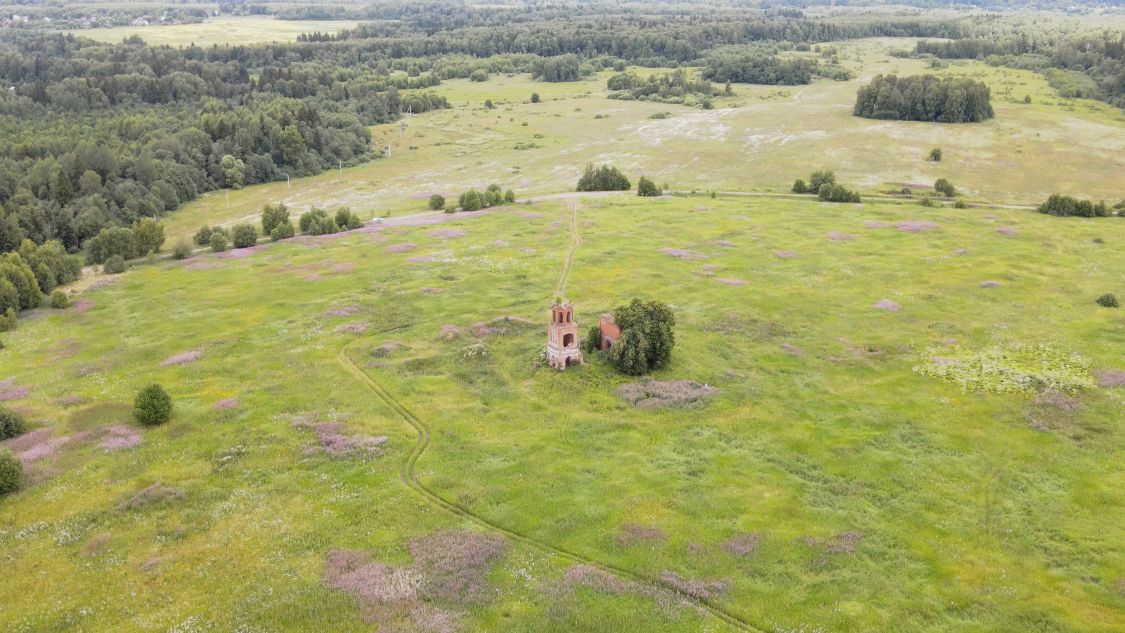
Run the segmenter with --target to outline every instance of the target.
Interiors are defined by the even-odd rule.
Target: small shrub
[[[66,293],[60,289],[56,289],[50,294],[49,304],[52,309],[66,309],[69,305],[69,299]]]
[[[271,241],[274,242],[294,237],[295,233],[295,229],[291,221],[286,220],[285,222],[276,225],[269,234]]]
[[[434,210],[441,210],[445,208],[445,199],[442,195],[438,194],[434,194],[430,196],[428,204],[429,209]]]
[[[925,195],[919,199],[919,205],[923,207],[931,208],[937,206],[929,195]]]
[[[217,232],[212,232],[209,243],[211,251],[216,253],[225,251],[228,246],[227,238],[223,233]]]
[[[862,201],[858,193],[849,190],[841,185],[830,183],[826,183],[821,185],[817,191],[819,200],[827,202],[858,203]]]
[[[150,384],[142,389],[135,398],[133,414],[136,421],[143,426],[155,426],[167,422],[170,417],[172,409],[172,400],[168,393],[158,384]]]
[[[834,172],[826,170],[822,170],[811,173],[808,189],[809,192],[819,192],[821,187],[825,184],[835,184],[836,180]]]
[[[484,103],[484,107],[487,109],[494,109],[495,107],[494,103],[490,99],[486,99]]]
[[[954,202],[953,207],[957,209],[965,209],[969,208],[969,204],[964,200],[959,198]]]
[[[638,196],[645,197],[653,197],[662,195],[662,192],[652,180],[644,176],[641,176],[638,182],[637,188]]]
[[[191,245],[187,242],[182,240],[177,243],[172,252],[172,256],[174,259],[181,260],[186,259],[191,256],[192,250]]]
[[[942,148],[934,148],[929,152],[928,156],[928,160],[934,162],[941,162],[943,155]]]
[[[26,432],[26,424],[22,415],[15,411],[4,407],[0,407],[0,441],[10,439],[19,436]]]
[[[794,183],[791,190],[793,193],[800,194],[804,194],[809,193],[809,189],[807,185],[803,179],[797,179]]]
[[[127,265],[123,257],[119,255],[113,255],[106,260],[103,265],[103,272],[110,274],[118,274],[122,273],[127,269]]]
[[[1106,293],[1099,297],[1096,301],[1098,305],[1108,308],[1118,308],[1119,304],[1118,300],[1114,294],[1110,293]]]
[[[514,191],[509,189],[509,190],[505,191],[504,195],[503,200],[505,204],[510,204],[515,203],[516,199],[516,195],[515,195]]]
[[[939,193],[947,197],[952,197],[955,195],[956,191],[952,183],[947,178],[939,178],[934,184],[934,190]]]
[[[12,493],[19,489],[23,479],[22,464],[10,451],[0,451],[0,496]]]
[[[235,248],[247,248],[257,245],[258,235],[257,230],[253,225],[247,224],[238,224],[232,230],[232,243]]]
[[[469,77],[471,81],[476,82],[484,82],[488,80],[489,76],[486,70],[478,68],[471,73]]]
[[[532,93],[531,98],[531,103],[539,103],[541,102],[540,95],[537,93]]]
[[[193,239],[195,244],[199,246],[209,246],[212,233],[212,229],[205,225],[198,230]]]

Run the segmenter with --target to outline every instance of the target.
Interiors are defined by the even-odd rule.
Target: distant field
[[[4,570],[0,630],[57,630],[76,620],[88,631],[146,630],[351,631],[423,617],[457,623],[464,631],[1003,630],[1119,630],[1124,533],[1122,390],[1094,387],[1059,400],[970,392],[912,371],[918,365],[993,346],[1048,344],[1083,357],[1091,370],[1124,369],[1125,329],[1118,313],[1093,304],[1101,292],[1123,293],[1119,220],[1056,219],[1022,210],[923,209],[911,204],[844,205],[706,196],[653,200],[622,195],[509,206],[475,217],[440,215],[329,238],[297,240],[233,254],[143,265],[83,294],[78,309],[31,314],[5,340],[2,391],[37,425],[53,425],[33,448],[32,485],[0,506],[0,549]],[[644,409],[627,404],[617,389],[636,380],[616,374],[598,358],[563,373],[536,367],[549,305],[576,231],[580,238],[564,293],[576,303],[582,336],[598,315],[634,297],[664,299],[679,319],[673,364],[654,377],[704,383],[718,392],[690,408]],[[152,380],[165,384],[177,402],[172,423],[137,433],[140,445],[117,452],[133,392]],[[331,581],[340,549],[378,563],[354,590],[398,597],[364,607]],[[370,460],[335,457],[318,437],[388,437],[385,454]],[[414,569],[451,576],[480,593],[401,589]],[[480,568],[480,542],[499,528],[521,534]],[[669,591],[678,586],[745,623],[738,628]],[[448,512],[420,493],[420,485],[478,521]],[[417,444],[415,425],[428,433],[429,446]]]
[[[168,217],[170,235],[187,235],[204,222],[228,222],[257,214],[263,204],[280,199],[297,208],[349,204],[364,217],[424,209],[424,200],[432,191],[455,195],[466,188],[495,182],[522,195],[572,190],[585,162],[612,162],[633,177],[645,174],[678,190],[787,191],[794,180],[818,169],[833,169],[842,183],[866,193],[886,193],[907,187],[920,192],[929,190],[938,177],[947,177],[970,200],[1012,204],[1037,204],[1054,192],[1103,198],[1112,203],[1125,197],[1125,112],[1090,100],[1062,101],[1036,73],[991,67],[979,62],[956,63],[937,73],[966,75],[990,84],[997,118],[981,124],[943,124],[868,120],[852,116],[856,88],[876,73],[925,73],[925,62],[891,57],[886,52],[911,46],[911,40],[873,40],[840,44],[842,61],[862,74],[848,83],[819,80],[805,87],[735,85],[736,97],[717,99],[717,108],[708,111],[658,103],[604,99],[606,72],[597,78],[575,83],[538,83],[525,76],[493,76],[487,82],[447,81],[432,90],[448,96],[454,109],[411,116],[402,123],[373,127],[374,145],[393,148],[391,159],[293,181],[290,190],[284,182],[207,195]],[[945,159],[938,164],[924,160],[932,147],[943,147]],[[531,93],[539,92],[544,103],[530,104]],[[487,98],[497,105],[494,111],[482,107]],[[670,113],[669,119],[652,119],[658,112]]]
[[[230,17],[230,16],[209,18],[202,23],[194,24],[131,26],[87,29],[71,32],[104,42],[117,42],[134,35],[138,35],[151,45],[185,46],[193,43],[199,46],[217,44],[246,44],[279,41],[295,41],[301,33],[320,31],[334,33],[354,27],[359,22],[342,20],[290,21],[261,16]]]

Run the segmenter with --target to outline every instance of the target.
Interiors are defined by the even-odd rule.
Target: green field
[[[365,607],[323,582],[329,552],[354,549],[391,566],[411,565],[410,542],[440,529],[511,533],[506,551],[487,570],[487,592],[470,601],[439,593],[419,604],[472,630],[1116,630],[1124,607],[1123,508],[1121,390],[1088,388],[1062,408],[1019,394],[979,394],[911,371],[947,349],[1046,343],[1084,357],[1091,371],[1124,366],[1125,329],[1119,315],[1092,303],[1102,291],[1122,292],[1120,233],[1113,220],[1058,219],[1018,210],[954,210],[890,204],[839,205],[746,198],[597,196],[506,207],[474,217],[437,214],[388,222],[351,234],[258,247],[241,257],[202,256],[142,267],[84,292],[78,309],[30,315],[4,342],[6,388],[27,391],[12,402],[46,431],[44,455],[31,464],[33,485],[0,504],[0,545],[7,576],[0,630],[167,630],[353,630],[367,619],[416,622],[418,605],[406,600]],[[537,367],[547,310],[575,237],[578,241],[564,286],[583,326],[632,297],[664,298],[678,318],[675,361],[656,378],[694,380],[719,390],[697,408],[640,409],[627,404],[616,391],[629,380],[597,359],[564,373]],[[173,421],[125,452],[105,452],[106,426],[128,423],[131,394],[151,380],[166,384],[177,402]],[[300,420],[337,423],[345,437],[387,436],[386,453],[368,460],[326,455]],[[166,367],[162,361],[193,350],[199,359]],[[895,227],[911,220],[934,224],[916,233]],[[886,298],[898,311],[875,309]]]
[[[1054,192],[1115,202],[1125,197],[1125,113],[1098,101],[1060,99],[1039,74],[964,61],[930,72],[925,61],[892,57],[913,40],[881,39],[836,44],[857,79],[795,87],[738,85],[711,110],[606,98],[606,73],[579,83],[542,83],[523,75],[445,81],[434,89],[453,106],[372,128],[373,146],[392,150],[385,159],[316,176],[207,194],[165,217],[166,250],[204,225],[257,222],[263,204],[284,201],[294,212],[348,205],[369,223],[360,230],[178,260],[154,257],[117,276],[94,271],[70,288],[71,308],[26,311],[0,348],[0,404],[23,412],[33,431],[1,445],[22,455],[28,485],[0,501],[0,631],[772,631],[1120,631],[1125,620],[1125,386],[1125,319],[1094,301],[1108,291],[1125,298],[1125,219],[1049,218],[1030,209]],[[574,302],[582,336],[604,314],[636,297],[668,302],[677,317],[675,353],[657,381],[694,381],[699,400],[662,408],[634,405],[623,395],[639,381],[615,372],[600,353],[561,373],[541,366],[549,306],[559,296]],[[861,119],[851,115],[856,89],[877,73],[966,75],[990,85],[997,117],[984,123],[955,125]],[[189,25],[83,31],[111,42],[139,33],[150,45],[280,40],[348,24],[225,18]],[[615,164],[633,179],[646,174],[676,195],[574,194],[575,182],[586,162]],[[465,215],[426,212],[427,197],[491,184],[515,190],[520,203]],[[821,168],[865,196],[864,204],[830,205],[787,193],[793,181]],[[131,422],[133,396],[152,381],[165,385],[176,403],[171,422],[148,430]],[[1003,391],[994,373],[1017,363],[1037,375],[1062,375],[1073,390]],[[965,210],[889,198],[905,186],[921,194],[948,177],[973,205]],[[962,359],[979,359],[991,390],[967,389],[934,376]],[[934,146],[944,150],[939,164],[924,159]]]
[[[189,235],[205,222],[232,222],[256,216],[265,202],[282,201],[295,208],[348,204],[364,218],[422,210],[430,192],[450,194],[496,182],[522,196],[571,191],[585,162],[611,162],[631,175],[645,174],[678,190],[784,192],[815,169],[833,169],[841,183],[873,195],[908,188],[925,192],[940,176],[950,179],[969,200],[1016,205],[1036,205],[1056,191],[1115,202],[1125,197],[1125,113],[1093,100],[1059,100],[1040,75],[970,61],[938,72],[971,76],[991,85],[996,118],[985,123],[954,125],[860,119],[851,115],[857,87],[878,72],[918,73],[926,70],[923,61],[893,58],[886,51],[911,46],[909,39],[840,43],[842,62],[860,72],[858,79],[845,82],[818,80],[804,87],[735,85],[736,97],[718,98],[716,110],[705,110],[648,102],[604,99],[606,72],[596,79],[573,83],[538,83],[525,76],[495,76],[483,84],[454,79],[432,89],[448,97],[454,108],[410,117],[405,122],[373,127],[374,147],[391,147],[391,158],[310,178],[209,194],[168,218],[170,236]],[[945,160],[934,164],[924,159],[932,147],[942,147]],[[543,103],[530,104],[531,93],[540,93]],[[483,108],[486,98],[498,105],[496,111]],[[667,119],[651,119],[658,112],[672,113]],[[1033,105],[1022,104],[1025,94],[1033,97]],[[517,144],[536,145],[517,151]]]
[[[96,40],[111,43],[119,42],[134,35],[139,36],[149,45],[187,46],[193,44],[200,46],[295,41],[300,34],[316,32],[334,33],[355,27],[359,22],[343,20],[280,20],[266,16],[219,16],[206,19],[203,23],[174,24],[168,25],[158,24],[84,29],[74,33]]]

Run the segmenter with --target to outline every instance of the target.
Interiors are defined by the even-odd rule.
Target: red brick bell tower
[[[578,325],[573,318],[573,306],[568,303],[555,303],[551,309],[551,322],[548,329],[547,356],[549,366],[561,370],[565,369],[570,362],[583,363],[583,356],[580,350],[578,334]]]

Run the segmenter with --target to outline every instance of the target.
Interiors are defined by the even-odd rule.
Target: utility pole
[[[287,191],[291,193],[291,183],[290,176],[288,173],[284,174],[286,176],[287,184]]]

